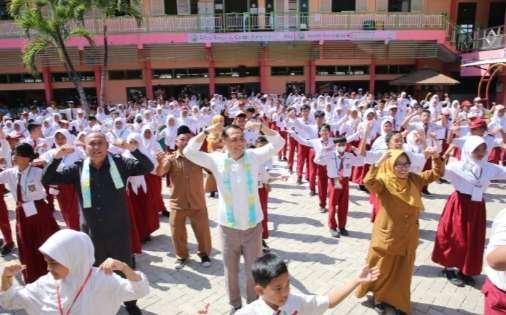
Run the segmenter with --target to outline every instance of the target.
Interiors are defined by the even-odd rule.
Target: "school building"
[[[466,97],[474,97],[478,92],[478,84],[482,80],[483,96],[504,103],[503,83],[506,79],[506,71],[493,64],[505,62],[504,35],[506,0],[207,0],[143,0],[144,18],[140,26],[132,17],[122,16],[107,19],[109,38],[108,66],[105,84],[108,102],[123,103],[139,94],[152,98],[160,95],[171,96],[186,91],[210,95],[214,93],[227,94],[234,90],[268,93],[281,93],[297,90],[310,94],[331,91],[340,85],[375,92],[404,89],[420,94],[425,90],[443,90]],[[76,92],[54,50],[47,51],[37,59],[41,75],[33,76],[23,67],[21,56],[26,40],[23,32],[11,21],[6,8],[8,0],[0,0],[0,104],[11,105],[29,104],[33,98],[42,103],[53,101],[60,103],[76,97]],[[68,42],[70,56],[81,75],[87,95],[93,99],[99,92],[103,61],[102,20],[98,12],[89,12],[84,25],[95,34],[96,46],[89,46],[85,40],[75,39]],[[434,69],[433,76],[442,74],[459,81],[459,85],[413,86],[392,86],[391,82],[407,75],[422,77],[426,68]]]

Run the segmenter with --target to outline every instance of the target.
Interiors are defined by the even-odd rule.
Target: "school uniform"
[[[6,190],[4,185],[0,183],[0,229],[3,236],[5,245],[12,245],[13,241],[12,232],[9,219],[8,210],[5,200],[5,196]],[[0,141],[0,157],[4,159],[5,163],[1,166],[1,170],[12,167],[11,156],[11,150],[8,142],[4,139]]]
[[[18,167],[13,167],[0,172],[0,183],[6,185],[16,201],[16,233],[20,262],[28,267],[23,272],[23,276],[25,283],[30,283],[46,273],[47,266],[42,255],[37,249],[47,240],[47,238],[59,229],[57,224],[48,205],[45,200],[46,194],[44,187],[41,182],[42,170],[31,166],[20,172]]]
[[[463,148],[463,161],[449,163],[446,169],[444,177],[454,186],[455,192],[451,194],[446,203],[438,225],[432,257],[434,262],[447,267],[456,267],[466,276],[475,276],[481,274],[483,254],[485,243],[486,221],[486,207],[483,195],[492,179],[506,179],[506,168],[485,161],[476,163],[471,156],[471,151],[486,141],[481,137],[470,135]]]
[[[329,201],[328,224],[331,229],[335,229],[339,226],[336,221],[336,212],[337,214],[340,229],[344,229],[346,227],[349,204],[349,178],[352,173],[352,167],[356,166],[360,166],[364,164],[364,158],[349,152],[339,153],[336,151],[332,151],[331,153],[322,155],[315,162],[326,166],[327,172],[329,179]]]
[[[237,315],[277,315],[281,314],[296,315],[304,315],[308,314],[313,315],[324,314],[329,307],[329,299],[327,296],[309,295],[298,293],[290,293],[285,303],[276,310],[272,309],[260,296],[258,299],[242,308],[235,313]]]
[[[484,306],[484,315],[497,315],[506,313],[506,271],[502,271],[496,270],[487,265],[485,267],[485,271],[487,278],[481,289],[481,290],[485,297]],[[497,214],[492,227],[492,231],[486,251],[486,256],[497,248],[497,247],[506,245],[506,209]]]

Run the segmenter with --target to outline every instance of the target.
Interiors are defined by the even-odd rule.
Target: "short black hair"
[[[318,130],[319,134],[322,130],[323,129],[328,129],[326,130],[330,132],[331,130],[331,126],[327,124],[322,124]]]
[[[424,109],[423,108],[422,113],[426,113],[430,115],[431,115],[431,113],[429,109]]]
[[[401,134],[401,132],[396,130],[391,130],[393,131],[388,132],[385,137],[385,141],[388,147],[388,145],[393,136],[397,134]]]
[[[302,104],[301,111],[303,111],[308,110],[308,112],[311,108],[309,105],[305,104],[303,106]]]
[[[278,256],[272,253],[267,253],[256,260],[252,268],[252,273],[255,284],[259,285],[265,288],[271,281],[279,276],[288,272],[288,269],[285,261]]]
[[[347,141],[346,137],[338,137],[333,140],[333,141],[335,144],[340,143],[347,143]]]
[[[253,107],[248,107],[247,109],[246,107],[246,112],[251,113],[255,113],[256,111],[257,110]]]
[[[237,125],[233,124],[227,126],[223,129],[222,136],[225,139],[227,139],[228,137],[227,131],[231,129],[235,129],[243,131],[243,129]]]
[[[259,136],[256,140],[257,145],[259,143],[267,144],[268,143],[268,139],[264,136]]]
[[[293,111],[297,110],[296,109],[296,108],[292,106],[287,109],[288,112]]]
[[[325,117],[325,112],[321,111],[322,110],[318,110],[314,113],[314,117],[316,118],[321,117]]]

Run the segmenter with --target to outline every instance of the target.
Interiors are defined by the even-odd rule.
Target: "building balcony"
[[[203,33],[274,31],[342,30],[407,30],[411,29],[422,30],[443,30],[447,28],[447,20],[445,15],[421,14],[360,14],[322,13],[300,14],[245,14],[199,15],[173,16],[149,16],[144,18],[143,22],[139,27],[133,18],[127,17],[118,17],[106,19],[109,34],[146,33],[156,32]],[[24,33],[14,22],[10,21],[0,21],[0,38],[15,38],[24,37]],[[86,29],[95,34],[101,34],[103,21],[99,18],[86,18],[85,23]]]
[[[466,32],[463,30],[458,28],[454,31],[454,35],[453,35],[456,46],[461,52],[466,53],[480,51],[484,51],[500,49],[506,47],[506,43],[504,31],[504,26],[500,26],[496,27],[477,30],[474,32]]]

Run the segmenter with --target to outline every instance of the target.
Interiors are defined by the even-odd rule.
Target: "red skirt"
[[[33,282],[47,273],[47,265],[42,255],[39,250],[39,247],[53,234],[60,229],[48,204],[43,200],[39,200],[35,202],[37,213],[29,217],[26,217],[22,206],[16,207],[16,233],[20,262],[27,267],[23,272],[23,277],[26,284]]]
[[[75,189],[73,184],[64,184],[58,185],[58,189],[59,193],[56,195],[61,211],[64,220],[68,228],[78,231],[80,230],[79,207],[79,199],[77,191]]]
[[[151,174],[147,174],[145,177],[148,189],[148,196],[149,196],[148,200],[150,203],[150,207],[154,208],[156,212],[167,211],[162,197],[162,180],[160,176],[155,175]],[[159,221],[158,224],[159,226]]]
[[[140,254],[142,253],[142,249],[138,231],[136,219],[134,211],[135,211],[131,201],[128,195],[128,189],[127,191],[127,206],[128,208],[131,227],[130,229],[131,241],[131,246],[132,254]]]
[[[495,164],[499,164],[500,160],[501,161],[503,153],[503,149],[500,147],[496,147],[494,148],[493,148],[488,157],[488,161]]]
[[[446,267],[456,267],[464,274],[468,276],[473,276],[478,275],[482,272],[483,256],[485,243],[486,221],[486,207],[484,201],[478,202],[472,201],[470,196],[455,191],[448,199],[440,219],[437,231],[434,248],[432,255],[432,260],[437,263]]]
[[[369,201],[372,206],[373,206],[371,216],[371,222],[374,222],[377,215],[380,210],[380,202],[376,194],[374,193],[370,193],[369,197]]]
[[[484,310],[484,315],[495,315],[506,314],[506,292],[498,288],[487,278],[482,286],[481,290],[485,297]]]
[[[133,207],[135,219],[137,226],[138,234],[141,241],[145,240],[149,238],[151,234],[159,228],[159,216],[158,212],[154,209],[149,201],[149,195],[139,188],[137,194],[134,193],[131,188],[131,184],[129,184],[129,188],[127,191],[127,195],[131,202]]]

